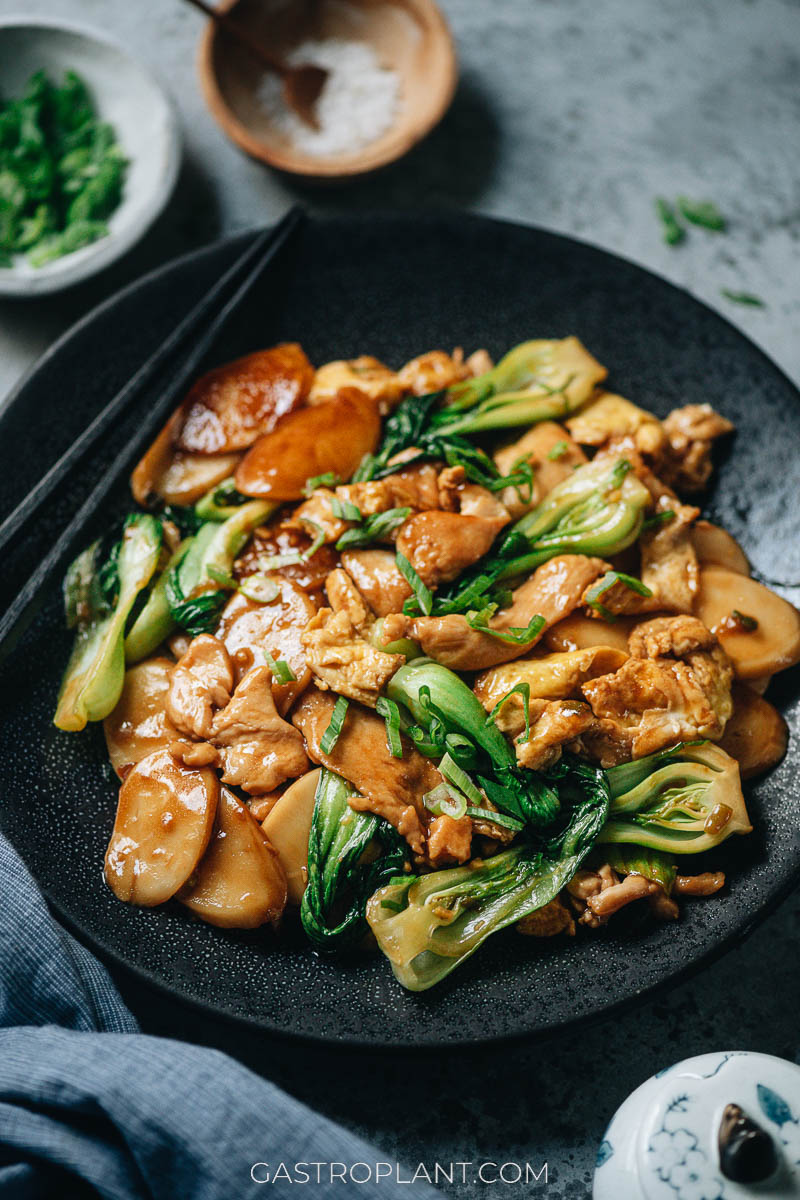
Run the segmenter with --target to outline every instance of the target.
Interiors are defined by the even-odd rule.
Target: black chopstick
[[[104,408],[97,415],[30,491],[0,524],[0,554],[22,530],[68,475],[83,459],[91,448],[141,395],[147,387],[167,365],[170,359],[201,330],[203,323],[219,310],[232,286],[272,241],[286,229],[291,230],[300,218],[300,209],[296,205],[274,229],[266,229],[232,265],[203,299],[186,316]]]
[[[18,593],[0,620],[0,659],[7,655],[38,609],[37,599],[41,601],[43,589],[52,575],[67,565],[84,533],[85,527],[95,515],[99,507],[159,430],[224,326],[237,311],[267,266],[278,254],[304,218],[303,210],[295,205],[279,223],[258,240],[262,253],[214,318],[165,387],[156,404],[145,414],[135,434],[117,454],[69,523]]]

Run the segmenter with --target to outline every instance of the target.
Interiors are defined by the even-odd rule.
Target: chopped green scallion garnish
[[[403,751],[400,733],[400,719],[399,708],[395,702],[385,697],[379,697],[376,706],[377,713],[385,719],[387,746],[393,758],[403,758]]]
[[[684,219],[694,225],[716,232],[724,231],[726,227],[726,220],[714,203],[709,201],[693,201],[683,195],[677,198],[677,208]]]
[[[655,202],[656,210],[662,224],[663,237],[666,244],[675,246],[685,238],[685,230],[680,224],[671,205],[663,197],[657,197]]]
[[[398,552],[396,556],[396,565],[414,593],[421,612],[425,615],[430,615],[433,604],[433,593],[423,582],[411,563],[402,553]]]
[[[743,291],[735,291],[725,288],[721,289],[722,296],[735,303],[753,307],[766,307],[766,302],[760,297],[754,294]]]
[[[328,754],[332,751],[342,731],[349,705],[348,699],[343,696],[338,696],[331,718],[330,722],[323,735],[320,742],[320,747],[323,753]]]

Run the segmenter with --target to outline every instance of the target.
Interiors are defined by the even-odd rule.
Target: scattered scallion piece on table
[[[766,307],[766,303],[760,296],[744,291],[738,291],[722,288],[721,295],[732,302],[753,307]]]
[[[661,221],[664,241],[669,245],[678,245],[685,237],[685,230],[678,220],[672,206],[662,197],[657,197],[655,203],[657,213]]]
[[[683,218],[691,224],[716,232],[721,232],[725,230],[726,224],[725,218],[714,203],[710,201],[693,201],[684,196],[679,196],[677,200],[677,208]]]

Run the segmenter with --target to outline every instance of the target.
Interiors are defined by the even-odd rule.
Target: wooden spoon
[[[320,128],[315,111],[315,106],[330,73],[326,69],[312,65],[289,66],[265,50],[251,35],[226,13],[216,10],[203,0],[186,0],[232,36],[252,54],[262,65],[282,78],[284,100],[305,124],[315,129]]]

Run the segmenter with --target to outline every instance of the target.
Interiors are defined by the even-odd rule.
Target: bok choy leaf
[[[741,786],[738,763],[713,743],[684,743],[662,752],[609,769],[607,773],[612,798],[609,821],[598,838],[601,843],[631,843],[672,854],[695,854],[711,849],[733,834],[746,834],[752,831]]]
[[[592,779],[568,779],[572,766],[565,765],[562,827],[540,848],[525,842],[486,860],[478,860],[465,866],[413,878],[394,880],[377,891],[367,903],[367,920],[398,981],[410,991],[423,991],[435,985],[474,953],[486,938],[550,902],[572,877],[593,844],[607,816],[610,794],[603,770],[588,767]]]
[[[249,501],[234,509],[232,514],[223,521],[209,520],[201,526],[180,558],[168,572],[165,589],[173,626],[178,625],[194,636],[213,629],[230,589],[218,585],[218,579],[230,576],[234,561],[252,533],[274,510],[275,505],[264,501]]]
[[[102,567],[97,571],[95,587],[87,584],[88,559],[84,559],[81,569],[72,568],[72,586],[76,588],[80,578],[83,595],[92,594],[92,601],[86,609],[75,608],[77,631],[72,654],[62,681],[54,723],[61,730],[74,731],[83,729],[88,722],[102,720],[114,709],[122,691],[125,671],[124,639],[126,622],[140,592],[147,586],[157,566],[162,544],[162,523],[151,515],[133,514],[126,520],[120,542],[112,554],[115,601],[103,604]]]
[[[480,611],[492,602],[502,607],[507,603],[508,581],[526,575],[552,557],[565,554],[611,556],[631,545],[639,537],[650,498],[649,492],[634,474],[628,461],[621,457],[616,462],[594,461],[578,468],[567,478],[550,491],[542,502],[513,525],[489,554],[451,584],[438,590],[431,606],[432,615]]]
[[[408,848],[404,839],[385,821],[370,813],[353,811],[347,802],[353,790],[350,784],[330,770],[323,768],[317,788],[309,841],[308,862],[308,881],[301,904],[301,919],[306,935],[318,950],[339,951],[358,942],[367,930],[365,913],[366,901],[374,891],[403,870],[407,860]]]
[[[559,340],[533,340],[519,344],[510,351],[488,373],[453,385],[449,389],[451,405],[436,418],[446,423],[450,432],[460,434],[533,423],[545,420],[562,420],[588,401],[607,372],[582,345],[577,338],[570,337]]]

